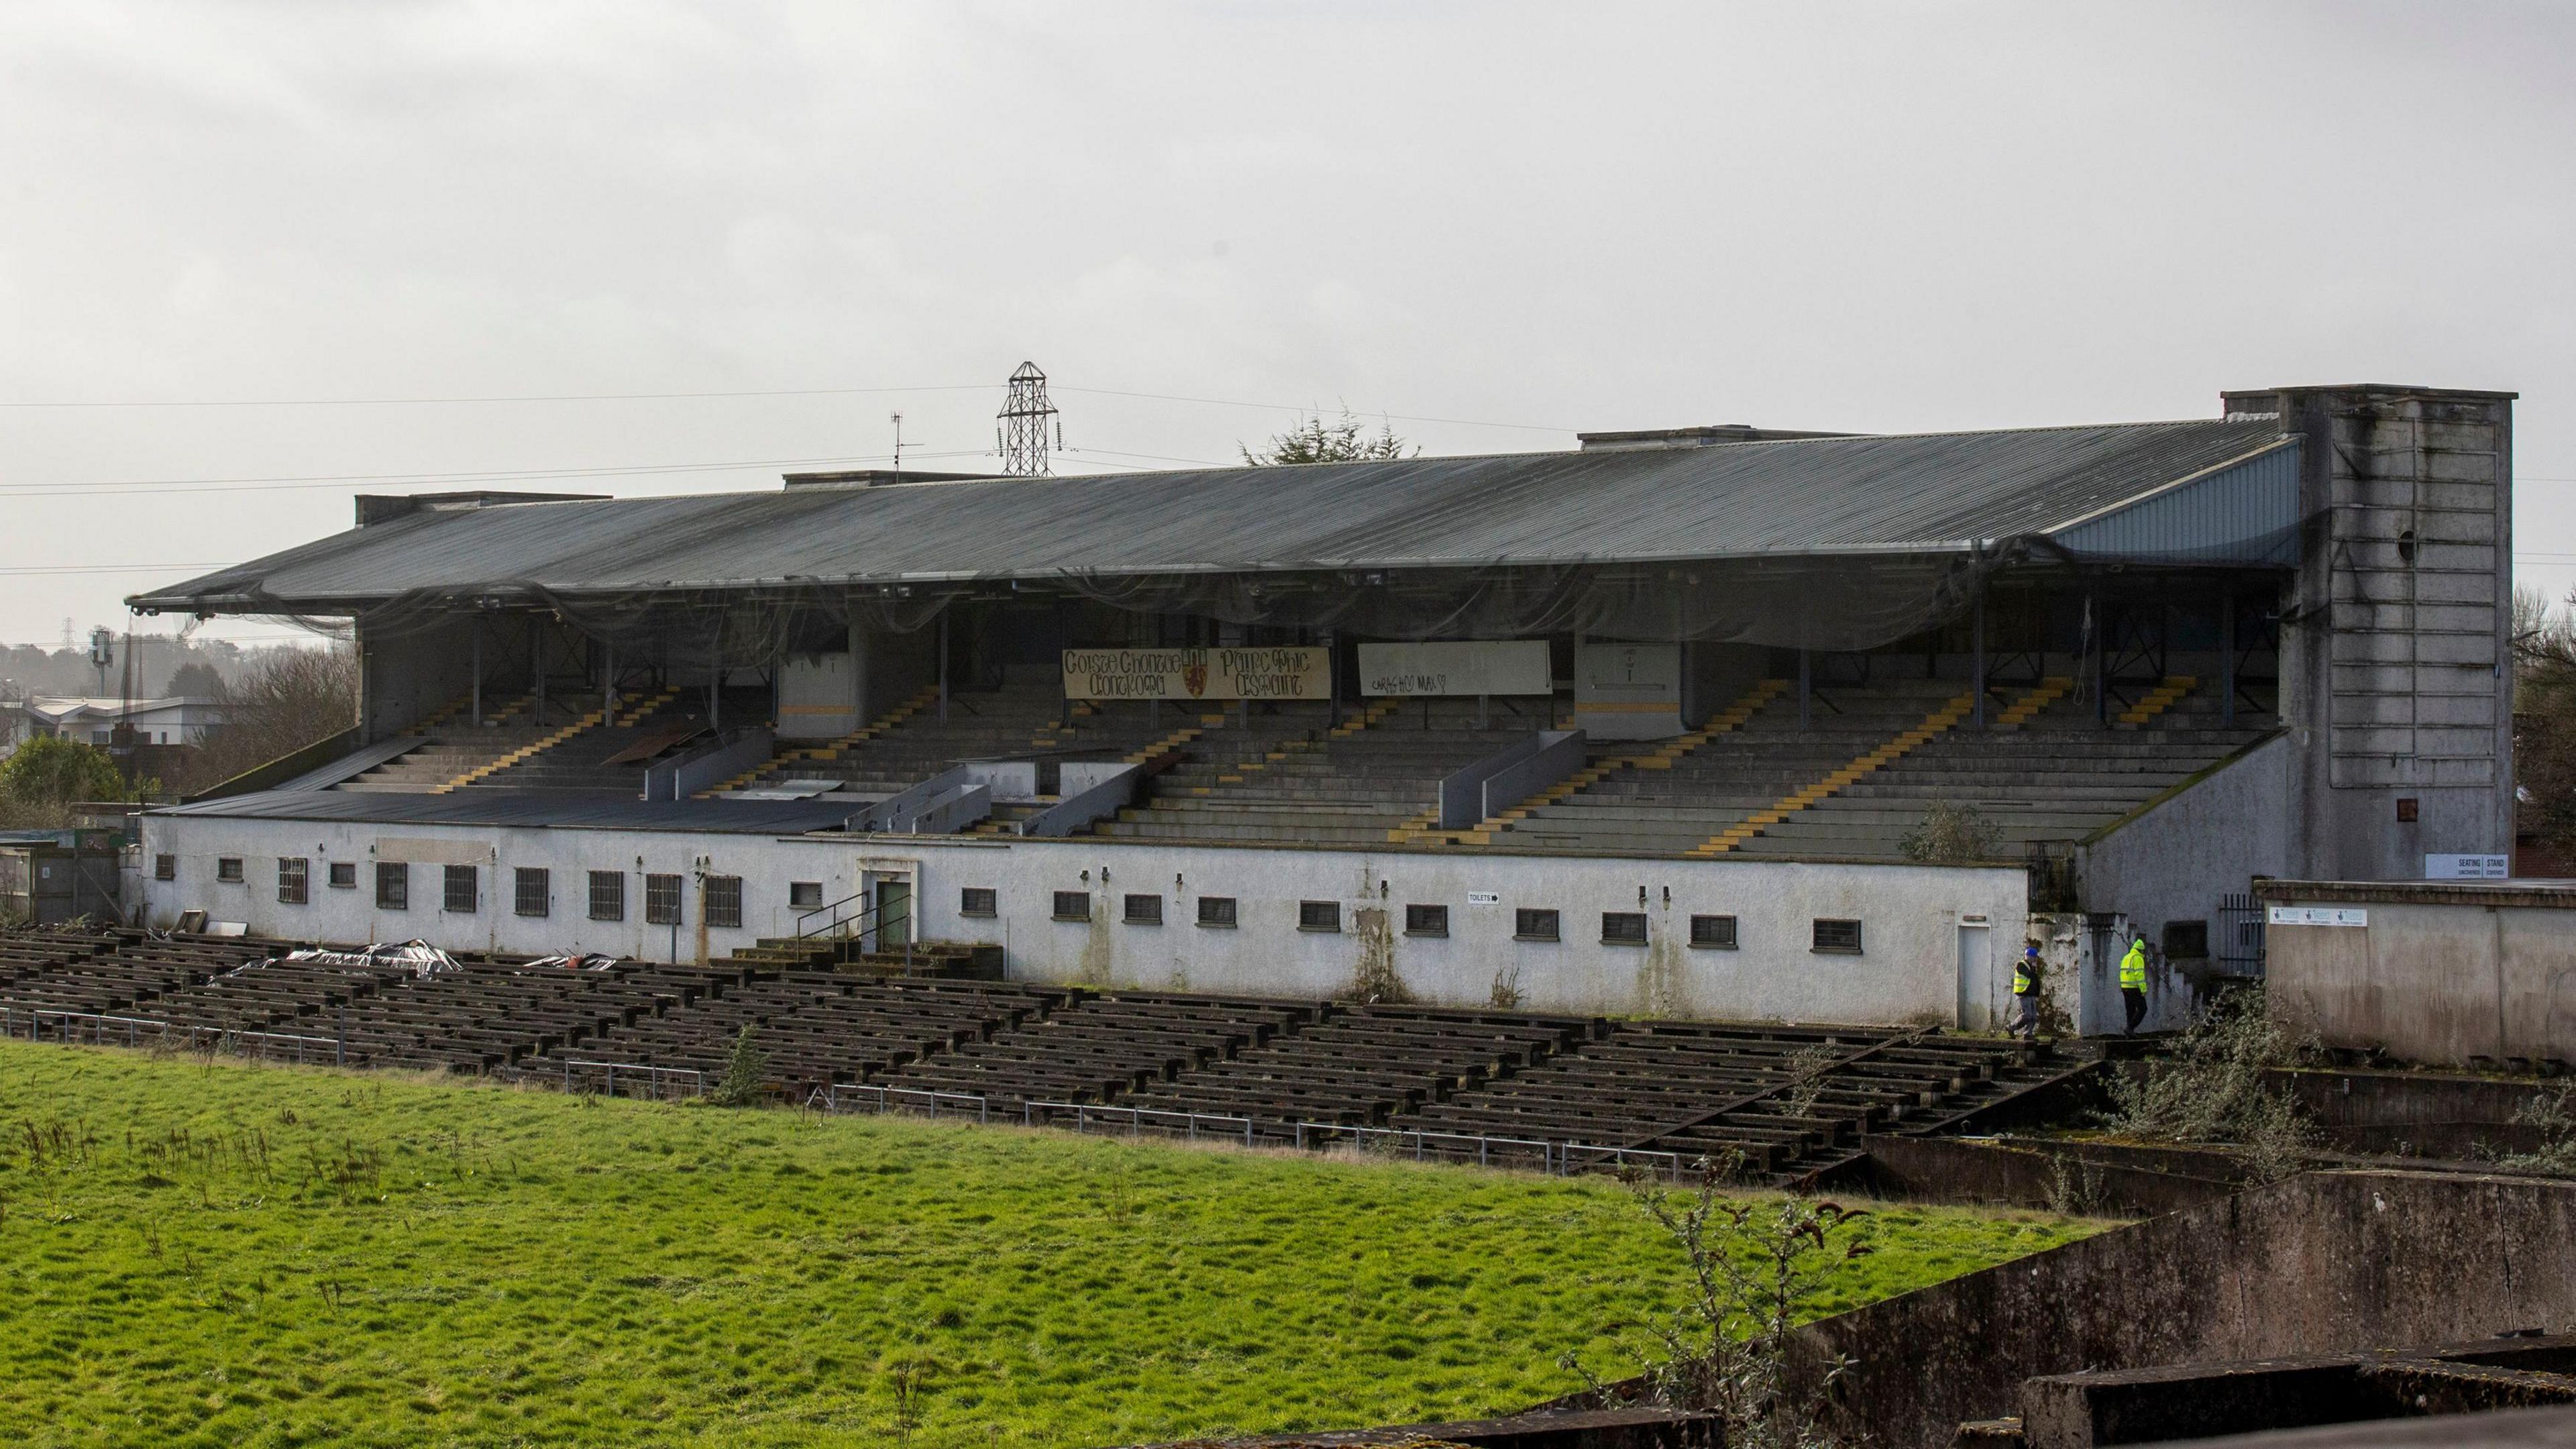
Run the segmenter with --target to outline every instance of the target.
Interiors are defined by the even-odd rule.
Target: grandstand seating
[[[652,759],[684,746],[705,726],[704,696],[666,688],[643,695],[621,710],[614,724],[585,724],[519,759],[502,758],[497,767],[466,782],[473,788],[588,790],[639,796]],[[651,755],[611,764],[616,756],[660,745]]]
[[[117,1013],[180,1027],[300,1036],[358,1064],[482,1073],[597,1088],[599,1064],[679,1070],[712,1081],[746,1025],[756,1027],[771,1083],[797,1100],[838,1083],[970,1095],[1014,1119],[1024,1104],[1083,1103],[1153,1114],[1204,1114],[1247,1120],[1260,1140],[1322,1142],[1364,1127],[1418,1132],[1427,1155],[1479,1156],[1473,1139],[1531,1141],[1730,1160],[1774,1182],[1809,1176],[1849,1158],[1861,1131],[1922,1131],[2070,1071],[2051,1046],[1893,1029],[1597,1019],[1403,1005],[1293,1002],[1169,993],[1028,988],[989,982],[875,979],[850,972],[614,963],[598,970],[475,959],[423,976],[395,964],[281,960],[282,942],[53,931],[0,935],[0,999],[13,1035],[28,1035],[30,1012]]]
[[[2230,728],[2218,726],[2216,700],[2184,683],[2159,688],[2163,703],[2132,726],[2106,731],[2060,681],[1999,689],[1990,728],[1976,731],[1952,716],[1960,696],[1956,680],[1899,680],[1819,689],[1802,729],[1794,691],[1773,691],[1736,728],[1715,734],[1672,758],[1596,749],[1592,779],[1488,823],[1461,842],[1497,851],[1704,855],[1718,841],[1732,854],[1902,860],[1902,841],[1937,800],[1976,808],[1993,831],[1997,854],[2018,858],[2033,841],[2080,838],[2269,733],[2270,716],[2242,714]]]
[[[959,690],[951,695],[946,719],[939,717],[934,691],[912,701],[870,727],[827,745],[791,747],[739,785],[753,789],[789,780],[832,780],[857,798],[880,798],[898,793],[968,760],[1024,758],[1047,755],[1111,759],[1133,751],[1171,730],[1178,719],[1167,710],[1157,722],[1143,704],[1065,704],[1058,682],[1015,684],[988,691]]]
[[[973,1094],[1015,1106],[1026,1101],[1106,1102],[1260,1045],[1315,1018],[1316,1007],[1268,1001],[1146,993],[1111,992],[1077,997],[1056,1009],[950,1051],[907,1064],[886,1079],[889,1085]]]
[[[1325,704],[1281,705],[1271,714],[1255,714],[1250,729],[1234,736],[1214,732],[1192,743],[1187,760],[1157,780],[1150,803],[1125,810],[1094,828],[1098,835],[1131,840],[1212,840],[1377,845],[1418,826],[1426,808],[1435,804],[1439,779],[1553,726],[1552,705],[1493,700],[1485,724],[1477,724],[1478,701],[1462,697],[1375,702],[1331,726]]]

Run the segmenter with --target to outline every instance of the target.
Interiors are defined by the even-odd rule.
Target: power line
[[[0,485],[0,495],[37,496],[75,496],[90,492],[140,493],[214,491],[248,491],[286,488],[343,486],[354,483],[461,483],[628,476],[725,471],[754,468],[832,466],[887,461],[887,455],[844,455],[831,457],[741,460],[674,464],[611,465],[471,471],[333,475],[297,475],[109,480],[96,482]],[[915,457],[982,456],[981,450],[952,450],[944,452],[914,452]]]
[[[1292,405],[1064,385],[1059,385],[1057,390],[1070,393],[1135,398],[1262,410],[1294,412],[1301,414],[1318,411],[1314,405]],[[1412,422],[1564,433],[1578,431],[1569,427],[1498,422],[1395,413],[1361,408],[1354,415]]]
[[[390,397],[175,400],[0,400],[0,409],[49,409],[406,406],[717,399],[914,393],[989,390],[990,384],[936,385],[573,394]]]

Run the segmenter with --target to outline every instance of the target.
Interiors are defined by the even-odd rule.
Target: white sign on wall
[[[2272,926],[2301,925],[2339,927],[2368,927],[2367,908],[2276,906],[2269,907],[2268,922]]]
[[[1578,649],[1576,664],[1576,722],[1592,739],[1666,739],[1683,732],[1680,692],[1681,652],[1679,644],[1624,644],[1587,642]]]
[[[1357,650],[1363,696],[1451,696],[1544,695],[1552,692],[1549,647],[1545,640],[1407,643],[1361,643]]]
[[[2423,878],[2430,880],[2502,880],[2510,877],[2510,857],[2502,854],[2426,854]]]
[[[1467,903],[1472,906],[1486,906],[1500,904],[1500,892],[1470,890],[1467,894]]]
[[[1332,697],[1328,651],[1320,647],[1286,646],[1245,648],[1072,649],[1062,651],[1065,698],[1077,700],[1324,700]]]

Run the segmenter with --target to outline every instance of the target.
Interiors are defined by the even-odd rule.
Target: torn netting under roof
[[[1211,571],[1163,575],[1060,574],[1018,581],[1136,614],[1208,617],[1235,624],[1307,628],[1375,638],[1416,640],[1530,637],[1577,632],[1604,638],[1736,643],[1840,651],[1876,648],[1941,624],[1963,612],[1988,573],[2029,554],[2018,544],[1992,551],[1755,558],[1651,564],[1525,566],[1367,571]],[[651,644],[675,665],[776,660],[818,634],[857,625],[873,632],[911,633],[935,623],[948,605],[1007,584],[996,579],[888,587],[810,582],[735,590],[633,591],[615,595],[565,595],[525,580],[409,591],[348,619],[302,615],[283,605],[257,612],[340,638],[398,639],[451,623],[458,614],[480,610],[548,609],[579,633],[609,644]]]

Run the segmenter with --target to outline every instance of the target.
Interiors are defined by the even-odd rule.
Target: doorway
[[[1993,1023],[1992,1004],[1989,997],[1992,981],[1990,922],[1985,915],[1961,915],[1956,930],[1957,986],[1957,1023],[1960,1030],[1987,1030]]]

